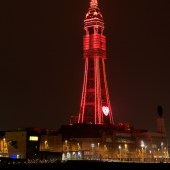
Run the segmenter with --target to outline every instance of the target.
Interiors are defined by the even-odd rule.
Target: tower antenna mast
[[[91,0],[90,5],[90,7],[95,8],[98,6],[98,1],[96,0]]]

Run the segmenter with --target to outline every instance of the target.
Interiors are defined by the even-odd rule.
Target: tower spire
[[[96,8],[98,5],[98,1],[96,0],[91,0],[90,5],[91,8]]]
[[[85,64],[84,81],[83,85],[82,96],[80,106],[80,110],[78,119],[78,123],[82,123],[103,124],[113,124],[113,118],[111,106],[109,96],[106,77],[105,61],[106,59],[106,38],[104,34],[104,22],[103,17],[99,8],[98,7],[98,0],[91,0],[90,3],[90,8],[89,8],[85,18],[84,23],[85,34],[83,39],[84,43],[84,54]]]

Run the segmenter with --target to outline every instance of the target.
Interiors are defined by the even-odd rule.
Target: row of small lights
[[[141,140],[140,145],[143,151],[144,147],[146,150],[147,146],[147,144],[146,146],[143,140]],[[95,145],[94,143],[91,143],[91,147],[92,149],[96,146]],[[164,144],[162,141],[161,143],[161,147],[163,150],[163,146]],[[119,144],[118,149],[121,150],[122,148],[121,144],[120,146]],[[127,144],[124,144],[125,149],[127,149]],[[99,150],[100,143],[97,143],[98,148]],[[68,142],[66,139],[65,142],[66,146]],[[105,144],[104,147],[105,148],[107,149],[107,147]],[[80,148],[80,144],[78,143],[77,144]],[[150,154],[152,153],[151,149],[150,152],[149,150]]]

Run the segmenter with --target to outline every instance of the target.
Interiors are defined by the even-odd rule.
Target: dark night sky
[[[83,80],[84,69],[83,50],[83,45],[82,38],[84,33],[83,26],[83,21],[89,6],[89,0],[53,0],[45,1],[41,0],[25,1],[12,0],[10,1],[0,1],[0,108],[0,129],[14,129],[22,127],[58,128],[63,124],[69,122],[69,116],[78,114],[79,110]],[[129,122],[137,128],[155,130],[156,128],[157,106],[162,104],[168,132],[170,132],[170,65],[170,16],[168,0],[99,0],[99,5],[104,17],[105,23],[105,34],[107,37],[107,58],[106,62],[107,78],[112,109],[115,122]]]

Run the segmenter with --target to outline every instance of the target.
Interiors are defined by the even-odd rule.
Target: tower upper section
[[[84,36],[84,58],[94,58],[96,57],[106,59],[106,38],[103,34],[104,30],[104,22],[102,14],[98,6],[98,1],[96,0],[91,0],[90,2],[90,6],[87,13],[85,17],[84,24],[84,28],[86,33]]]
[[[84,27],[86,32],[86,34],[103,34],[104,26],[104,22],[102,14],[98,6],[98,1],[96,0],[91,0],[90,2],[90,6],[87,13],[85,17],[84,23]]]

